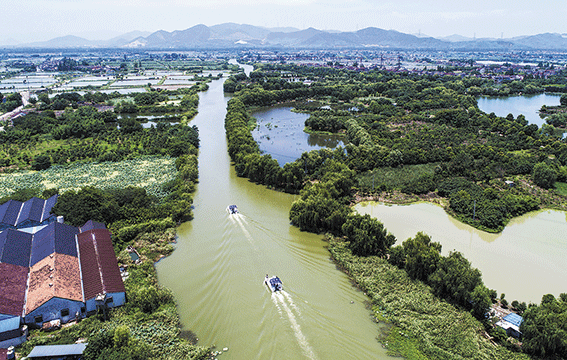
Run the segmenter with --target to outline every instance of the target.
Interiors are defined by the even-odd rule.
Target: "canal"
[[[206,346],[216,345],[218,350],[228,346],[229,351],[220,355],[218,359],[386,359],[386,352],[376,339],[380,331],[380,325],[372,321],[370,312],[367,308],[368,297],[353,287],[347,276],[336,268],[321,236],[303,232],[290,225],[288,217],[290,208],[295,196],[270,190],[237,176],[228,156],[224,125],[228,97],[223,94],[223,79],[211,82],[208,91],[200,94],[199,113],[190,125],[198,125],[201,143],[199,154],[199,181],[194,198],[194,219],[179,226],[176,249],[172,255],[156,264],[160,283],[172,290],[177,301],[183,329],[194,331],[199,340],[198,344]],[[273,295],[262,282],[266,274],[279,276],[283,282],[284,291]],[[228,204],[237,204],[241,214],[229,215],[226,210]]]

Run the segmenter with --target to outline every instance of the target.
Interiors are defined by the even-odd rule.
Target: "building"
[[[15,200],[10,200],[0,206],[0,231],[11,228],[16,229],[27,228],[47,224],[56,220],[56,216],[49,213],[57,201],[58,195],[55,195],[50,198],[45,200],[34,197],[23,203]]]
[[[49,212],[54,205],[58,197],[53,197],[47,200],[33,198],[23,203],[12,201],[0,205],[0,226],[4,226],[0,232],[0,349],[18,345],[26,340],[28,326],[35,328],[41,327],[51,322],[64,323],[96,313],[97,311],[123,305],[126,299],[124,286],[112,244],[111,234],[104,224],[90,221],[78,228],[58,222]],[[24,224],[32,228],[19,228]]]
[[[110,308],[123,305],[126,301],[125,296],[125,289],[119,269],[110,236],[110,232],[106,229],[97,228],[93,228],[77,235],[81,264],[83,279],[83,285],[84,297],[86,304],[86,310],[88,314],[95,313],[98,306],[102,305]],[[83,225],[82,229],[87,227]]]
[[[515,313],[510,313],[497,322],[496,325],[502,328],[506,331],[507,335],[517,338],[521,337],[520,327],[523,321],[523,318]]]

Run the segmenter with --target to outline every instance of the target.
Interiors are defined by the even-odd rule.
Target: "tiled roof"
[[[9,350],[5,349],[0,349],[0,360],[6,360],[7,358],[7,351]]]
[[[77,257],[64,254],[55,253],[46,257],[34,265],[30,268],[29,283],[26,305],[26,313],[29,313],[37,308],[47,301],[54,297],[79,301],[83,301],[80,277],[79,261]]]
[[[47,256],[55,252],[61,254],[65,254],[77,257],[77,251],[75,239],[75,235],[79,232],[77,228],[69,225],[54,222],[49,224],[44,228],[34,234],[32,244],[30,266],[32,266]]]
[[[59,195],[55,195],[46,200],[35,197],[32,198],[23,203],[19,201],[10,200],[0,206],[0,224],[3,224],[11,226],[16,226],[27,220],[29,220],[40,223],[52,216],[50,212],[57,201]]]
[[[0,223],[8,225],[15,226],[22,204],[21,202],[13,200],[9,200],[9,201],[1,205],[0,206]]]
[[[4,241],[0,239],[0,245],[3,245],[0,249],[0,262],[28,267],[30,259],[32,235],[31,234],[11,229],[7,229],[1,233],[5,235]]]
[[[100,293],[125,292],[124,285],[120,274],[109,231],[105,229],[95,229],[80,233],[77,237],[79,244],[80,259],[83,278],[85,300],[91,299]]]
[[[16,265],[5,263],[0,263],[0,289],[3,289],[0,292],[0,314],[5,314],[15,316],[22,316],[22,312],[24,307],[26,285],[28,276],[28,268]]]
[[[41,222],[42,215],[45,202],[45,200],[36,197],[32,197],[32,198],[23,203],[23,205],[20,211],[16,225],[26,220],[30,220],[38,222]]]
[[[95,229],[106,229],[106,227],[103,223],[92,221],[94,220],[88,220],[83,226],[79,228],[80,233],[81,232],[84,232]]]
[[[59,195],[54,195],[45,201],[45,204],[43,210],[41,222],[42,220],[42,222],[52,216],[50,213],[53,207],[56,203]]]

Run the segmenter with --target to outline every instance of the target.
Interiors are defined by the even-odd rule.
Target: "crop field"
[[[175,159],[167,157],[144,157],[136,159],[117,162],[87,163],[65,166],[54,166],[44,171],[24,171],[0,175],[0,198],[12,194],[15,190],[27,188],[38,188],[40,192],[50,188],[59,188],[61,193],[71,190],[76,191],[85,186],[93,186],[101,189],[118,188],[123,188],[131,185],[145,188],[148,193],[161,199],[167,195],[163,190],[163,184],[173,179],[176,174]]]

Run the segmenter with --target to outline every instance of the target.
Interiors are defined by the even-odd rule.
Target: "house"
[[[523,318],[515,313],[510,313],[497,322],[496,325],[502,328],[506,331],[507,335],[517,338],[521,337],[520,327],[523,321]]]
[[[0,287],[3,291],[0,291],[0,348],[6,348],[19,345],[26,340],[27,333],[26,328],[22,329],[22,319],[25,302],[25,295],[28,271],[27,267],[6,263],[0,262]]]
[[[76,256],[57,253],[53,253],[30,267],[25,313],[25,323],[31,326],[40,327],[43,323],[58,319],[62,324],[76,319],[84,317],[85,313],[83,298],[79,261]]]
[[[49,214],[57,199],[56,195],[48,200],[33,198],[23,203],[11,200],[0,206],[0,348],[19,345],[26,340],[28,327],[43,327],[47,324],[54,322],[61,324],[124,304],[126,299],[124,286],[112,244],[110,231],[101,223],[89,221],[79,228],[57,222],[55,217]],[[25,225],[31,228],[18,228]]]

